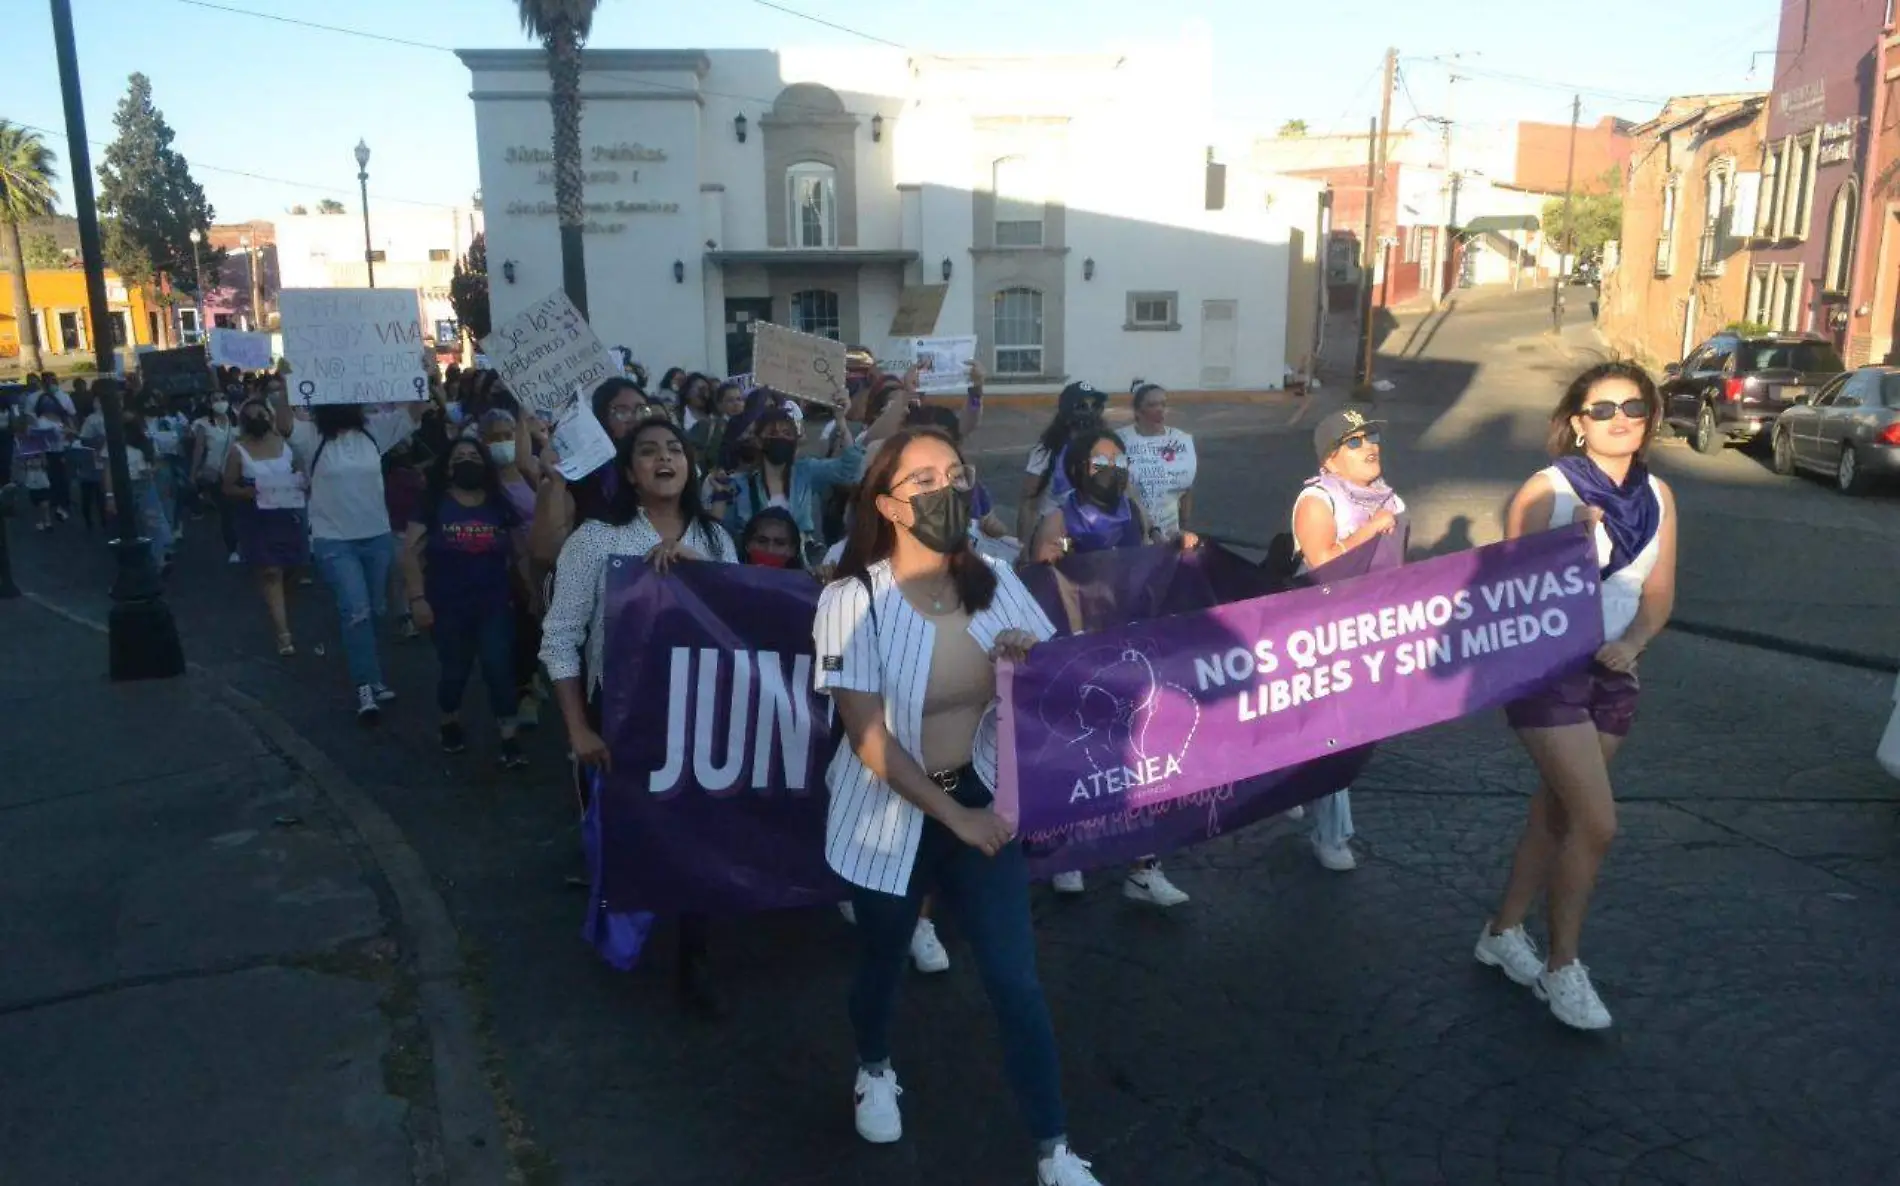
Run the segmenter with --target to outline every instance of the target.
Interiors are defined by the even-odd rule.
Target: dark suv
[[[1712,454],[1731,440],[1754,441],[1771,428],[1781,412],[1803,396],[1811,397],[1825,382],[1846,369],[1833,343],[1819,335],[1782,333],[1744,336],[1725,332],[1709,339],[1682,363],[1667,366],[1662,388],[1665,422],[1688,435],[1695,450]]]

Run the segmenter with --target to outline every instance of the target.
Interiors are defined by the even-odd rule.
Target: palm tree
[[[557,214],[560,231],[564,290],[583,318],[588,311],[583,238],[586,217],[583,199],[583,163],[580,144],[582,49],[600,0],[516,0],[524,33],[541,41],[546,48],[551,82],[551,106],[554,132],[553,147]]]
[[[56,154],[34,133],[0,119],[0,244],[11,272],[12,304],[17,324],[22,363],[27,370],[37,372],[44,366],[32,313],[20,230],[22,223],[52,214],[57,202],[54,187]]]

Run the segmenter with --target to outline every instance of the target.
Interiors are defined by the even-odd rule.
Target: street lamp
[[[369,288],[375,288],[373,253],[372,249],[367,191],[367,165],[371,152],[365,141],[359,137],[359,142],[354,151],[355,159],[359,167],[358,175],[361,195],[364,228],[365,260]]]
[[[174,619],[162,596],[162,588],[147,539],[140,538],[138,510],[130,479],[120,395],[108,334],[92,335],[102,378],[94,384],[106,438],[111,486],[115,493],[116,538],[111,542],[117,563],[108,617],[109,673],[114,681],[182,676],[185,664]],[[96,208],[70,0],[50,0],[57,63],[63,97],[74,204],[85,270],[88,305],[94,327],[110,325],[101,238]]]
[[[200,245],[204,238],[198,229],[194,228],[189,231],[188,238],[192,245],[196,283],[197,327],[199,335],[203,337],[205,318],[205,298]]]

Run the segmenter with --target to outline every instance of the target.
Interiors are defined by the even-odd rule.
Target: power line
[[[180,4],[234,15],[243,16],[305,28],[368,39],[407,47],[452,52],[454,48],[444,45],[418,41],[272,14],[210,3],[206,0],[175,0]]]
[[[1462,73],[1520,85],[1574,94],[1583,94],[1615,101],[1663,105],[1669,97],[1609,89],[1582,84],[1516,74],[1476,65],[1461,59],[1456,68]],[[1405,60],[1418,63],[1446,64],[1433,58],[1416,57]]]
[[[905,45],[844,25],[790,8],[769,0],[753,0],[753,2],[772,10],[825,27],[842,32],[879,44],[899,49],[909,49]]]

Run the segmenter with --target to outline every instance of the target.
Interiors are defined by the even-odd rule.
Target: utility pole
[[[1381,113],[1373,128],[1373,142],[1369,145],[1370,187],[1365,240],[1363,247],[1361,309],[1361,363],[1354,395],[1369,399],[1374,378],[1374,326],[1371,275],[1377,255],[1378,215],[1383,202],[1389,159],[1389,131],[1398,55],[1397,48],[1389,48],[1385,57]]]
[[[1572,220],[1577,139],[1580,119],[1581,100],[1579,95],[1573,97],[1571,132],[1570,133],[1563,216],[1564,246],[1560,253],[1558,273],[1553,279],[1552,310],[1552,334],[1561,333],[1564,313],[1564,287],[1565,281],[1563,261],[1573,254],[1576,237]]]

